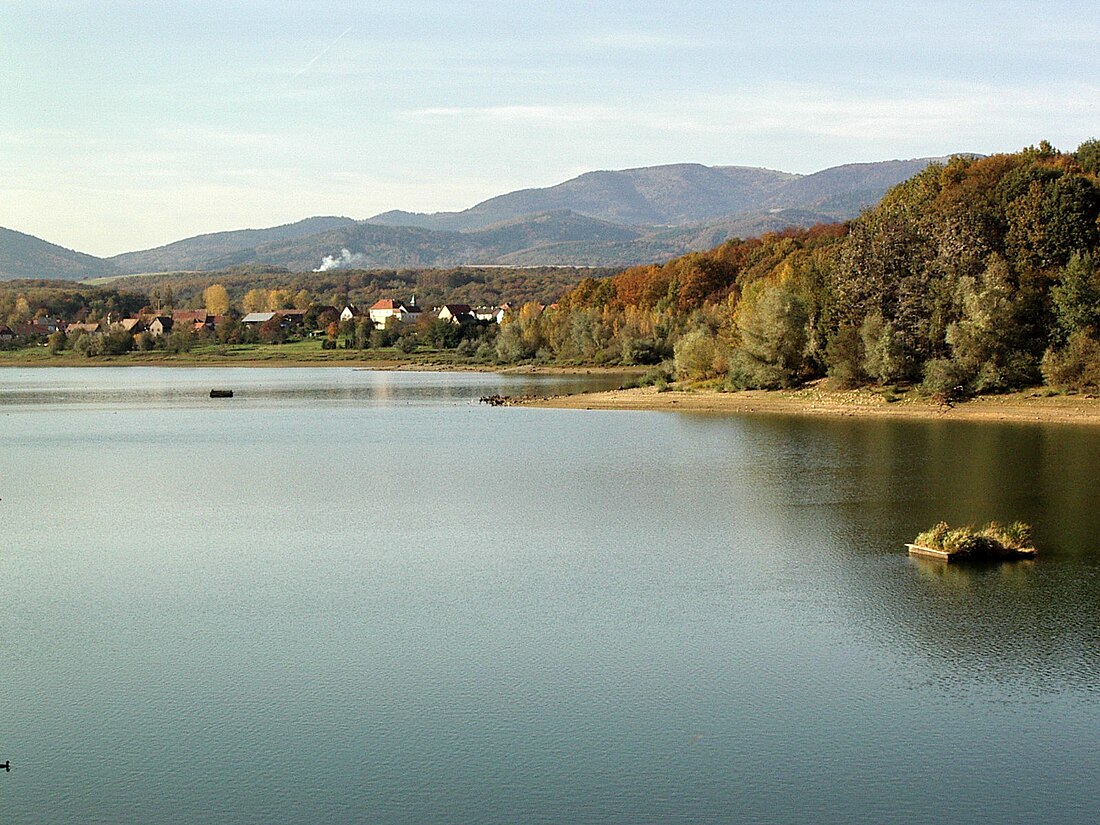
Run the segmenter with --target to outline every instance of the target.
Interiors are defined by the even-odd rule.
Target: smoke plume
[[[334,269],[347,268],[363,261],[365,256],[361,253],[352,253],[346,248],[342,248],[340,256],[325,256],[322,261],[319,267],[315,268],[313,272],[321,272]]]

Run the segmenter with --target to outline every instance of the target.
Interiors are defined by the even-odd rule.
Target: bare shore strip
[[[1100,425],[1100,399],[1081,395],[1049,395],[1040,389],[995,396],[986,396],[948,406],[936,403],[912,393],[890,403],[882,393],[864,389],[845,391],[828,390],[820,382],[798,390],[722,392],[706,390],[660,392],[652,387],[568,395],[542,399],[523,399],[521,406],[582,410],[643,410],[719,414],[778,414],[798,416],[855,417],[1019,422]]]

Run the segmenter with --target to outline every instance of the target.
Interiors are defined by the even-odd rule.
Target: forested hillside
[[[1100,141],[1091,140],[1072,153],[1060,153],[1045,143],[1016,154],[954,159],[934,165],[890,191],[878,206],[849,224],[771,234],[755,240],[727,242],[709,252],[690,254],[661,265],[634,267],[606,280],[588,279],[563,298],[556,312],[528,308],[502,330],[496,347],[503,358],[540,357],[608,362],[652,362],[671,357],[680,378],[719,379],[732,387],[783,387],[826,375],[842,386],[923,382],[928,391],[955,394],[1001,391],[1042,382],[1074,386],[1100,386],[1100,225]]]

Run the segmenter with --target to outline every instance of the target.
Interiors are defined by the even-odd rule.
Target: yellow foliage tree
[[[268,305],[268,291],[264,289],[255,288],[249,290],[244,296],[242,300],[242,308],[248,313],[265,311]]]
[[[265,309],[269,311],[294,308],[294,296],[288,289],[273,289],[268,294]]]
[[[206,311],[212,315],[223,315],[228,312],[230,305],[230,301],[228,293],[225,287],[220,284],[214,284],[207,287],[203,292],[203,301]]]

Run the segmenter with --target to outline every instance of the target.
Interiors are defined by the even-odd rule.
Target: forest
[[[906,384],[953,396],[1001,392],[1042,383],[1079,389],[1100,387],[1100,141],[1090,139],[1074,152],[1060,152],[1045,142],[1020,152],[978,158],[958,157],[931,167],[889,191],[879,204],[851,222],[783,232],[745,241],[729,241],[708,252],[690,254],[661,265],[633,267],[607,279],[588,278],[562,297],[555,310],[527,305],[501,329],[495,347],[500,360],[560,360],[599,363],[664,363],[664,378],[708,382],[722,388],[784,388],[827,376],[834,387]]]
[[[445,270],[293,272],[249,266],[226,272],[124,279],[100,286],[14,281],[0,288],[0,320],[21,321],[46,313],[70,320],[119,318],[145,311],[203,306],[215,315],[295,307],[316,310],[351,303],[367,307],[378,298],[416,299],[425,308],[444,303],[511,304],[514,308],[501,326],[443,335],[430,321],[386,330],[383,337],[349,323],[326,328],[331,344],[347,347],[396,346],[410,354],[420,348],[460,348],[459,355],[480,364],[547,363],[653,366],[647,381],[700,383],[720,389],[785,388],[825,377],[836,388],[903,385],[950,397],[1002,392],[1042,384],[1079,390],[1100,389],[1100,140],[1089,140],[1072,152],[1061,152],[1045,142],[1013,154],[951,158],[892,188],[877,206],[851,221],[728,241],[711,250],[625,270],[455,268]]]

